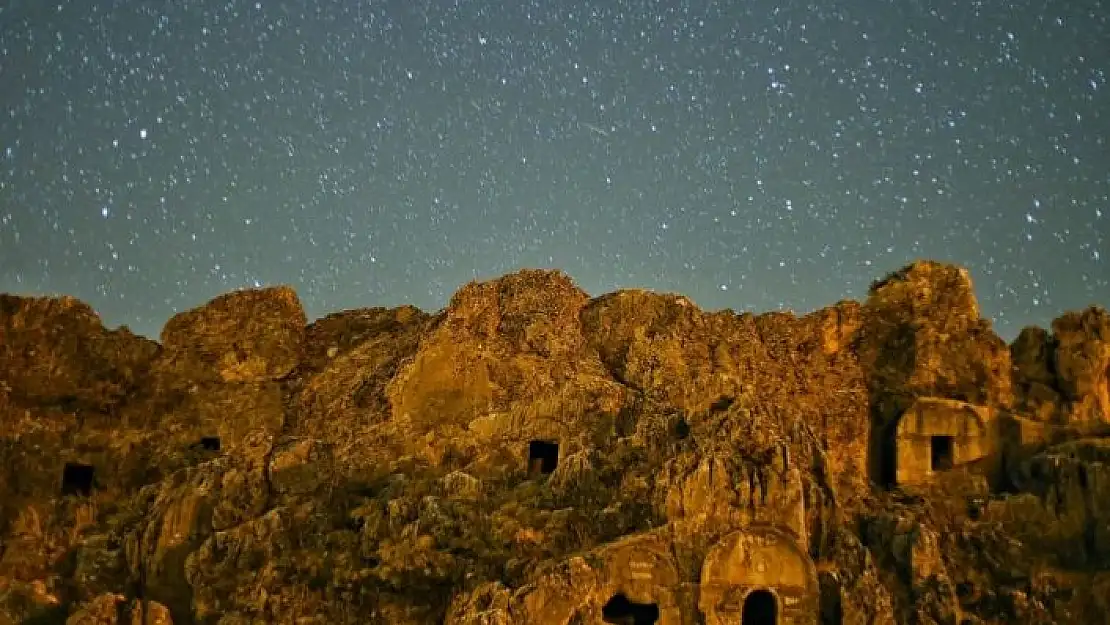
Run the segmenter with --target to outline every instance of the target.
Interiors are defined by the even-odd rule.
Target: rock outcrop
[[[682,296],[629,290],[591,298],[561,272],[529,270],[461,288],[445,309],[431,315],[411,307],[349,310],[309,323],[295,293],[286,287],[239,291],[173,317],[157,342],[104,327],[89,306],[71,298],[0,296],[0,623],[351,624],[788,623],[1105,623],[1110,617],[1110,317],[1101,307],[1063,315],[1047,330],[1028,328],[1008,347],[981,317],[967,271],[940,263],[920,261],[876,282],[864,303],[846,301],[808,315],[707,313]]]
[[[1019,409],[1040,421],[1060,423],[1096,423],[1110,421],[1110,314],[1102,307],[1091,307],[1081,312],[1068,312],[1053,321],[1051,333],[1041,328],[1030,327],[1023,330],[1011,348],[1014,367],[1013,380]]]

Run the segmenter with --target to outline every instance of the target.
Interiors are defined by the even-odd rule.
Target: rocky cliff
[[[966,270],[920,261],[875,283],[864,303],[847,301],[808,315],[707,313],[683,297],[631,290],[591,298],[560,272],[529,270],[465,287],[436,315],[409,307],[344,311],[308,324],[296,294],[286,287],[234,292],[170,319],[157,342],[103,327],[94,311],[75,299],[0,296],[0,623],[445,624],[449,625],[640,623],[849,624],[1110,623],[1110,314],[1098,307],[1062,315],[1049,329],[1029,328],[1008,346],[982,317]]]

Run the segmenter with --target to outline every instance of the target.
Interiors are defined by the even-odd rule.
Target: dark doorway
[[[932,470],[937,471],[951,470],[954,465],[954,437],[940,435],[930,437],[931,466]]]
[[[877,480],[880,486],[887,488],[893,488],[897,482],[897,449],[896,422],[879,433],[875,451],[877,456],[875,464],[877,465]]]
[[[752,591],[748,594],[744,601],[741,621],[741,625],[777,625],[777,605],[775,596],[769,590],[761,589]]]
[[[63,496],[74,495],[89,496],[93,488],[95,477],[95,470],[93,466],[79,463],[66,463],[63,470],[61,492]]]
[[[605,623],[624,625],[653,625],[658,621],[660,614],[657,604],[643,604],[631,602],[623,593],[615,594],[602,608],[602,617]]]
[[[674,425],[674,435],[680,440],[686,439],[690,434],[691,429],[690,426],[685,419],[680,417]]]
[[[534,440],[529,443],[529,455],[528,472],[529,476],[536,476],[542,474],[549,474],[553,472],[557,466],[559,446],[557,442]]]
[[[202,437],[197,445],[201,450],[217,452],[221,450],[221,438],[213,436],[209,436],[207,437]]]

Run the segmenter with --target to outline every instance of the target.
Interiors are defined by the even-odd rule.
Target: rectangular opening
[[[950,436],[937,435],[930,438],[931,468],[934,471],[943,471],[952,469],[954,465],[954,437]]]
[[[529,476],[534,476],[544,474],[549,474],[555,471],[558,460],[558,443],[551,441],[534,440],[529,443],[529,455],[528,472]]]
[[[89,496],[93,489],[95,477],[95,470],[93,466],[84,464],[71,462],[65,464],[63,471],[61,490],[62,496],[73,495]]]
[[[221,441],[219,437],[213,436],[208,436],[200,438],[198,445],[202,450],[217,452],[221,450]]]

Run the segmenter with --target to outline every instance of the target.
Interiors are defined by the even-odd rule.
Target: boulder
[[[1099,307],[1091,307],[1083,311],[1066,313],[1053,321],[1052,326],[1055,346],[1053,364],[1058,380],[1060,392],[1068,403],[1069,420],[1089,422],[1110,422],[1110,313]]]
[[[167,322],[161,333],[161,340],[165,353],[162,365],[185,376],[233,382],[259,382],[284,378],[297,367],[303,355],[305,337],[306,315],[294,290],[286,286],[243,290],[219,296],[203,306],[177,314]]]
[[[1099,307],[1091,307],[1083,311],[1065,313],[1052,322],[1052,333],[1040,328],[1032,327],[1024,328],[1011,347],[1014,365],[1013,376],[1017,408],[1032,418],[1045,422],[1083,424],[1110,424],[1110,313]]]

